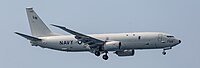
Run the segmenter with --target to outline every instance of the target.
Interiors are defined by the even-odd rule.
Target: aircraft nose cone
[[[181,40],[179,40],[179,43],[181,43]]]

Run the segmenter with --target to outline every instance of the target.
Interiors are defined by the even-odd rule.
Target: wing
[[[95,46],[93,47],[97,46],[101,46],[106,42],[104,41],[99,39],[93,38],[95,37],[88,36],[84,34],[74,31],[65,27],[52,24],[51,25],[59,28],[71,34],[75,35],[75,38],[80,41],[86,44],[90,45],[90,47],[92,47]]]

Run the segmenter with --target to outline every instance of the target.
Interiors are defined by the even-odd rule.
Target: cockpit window
[[[174,36],[166,36],[169,38],[174,38]]]

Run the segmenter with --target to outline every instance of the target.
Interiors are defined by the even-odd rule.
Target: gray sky
[[[84,67],[82,68],[91,67],[100,68],[105,67],[120,68],[124,67],[151,68],[200,68],[200,47],[199,43],[200,33],[199,29],[200,21],[200,0],[47,0],[49,1],[41,0],[0,0],[0,17],[1,23],[0,28],[1,32],[0,39],[1,43],[0,52],[0,68],[69,68],[73,67],[77,68]],[[22,33],[30,34],[28,23],[25,11],[25,8],[30,6],[35,8],[35,10],[47,25],[55,32],[63,34],[69,34],[61,30],[48,25],[53,23],[63,25],[75,30],[81,32],[88,34],[95,33],[115,33],[124,32],[147,31],[159,31],[169,33],[174,35],[182,40],[182,43],[171,50],[167,51],[166,57],[161,54],[162,50],[142,50],[136,51],[135,56],[129,57],[119,57],[111,53],[109,55],[110,57],[108,61],[104,61],[101,57],[97,57],[92,54],[87,52],[83,53],[71,53],[63,52],[47,49],[43,49],[39,47],[32,47],[27,40],[12,33],[15,31],[24,32]]]

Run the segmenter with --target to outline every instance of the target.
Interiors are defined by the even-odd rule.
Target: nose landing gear
[[[165,55],[166,55],[166,50],[165,52],[164,48],[162,54]]]
[[[164,55],[168,54],[166,52],[166,50],[169,50],[173,48],[171,47],[166,47],[168,48],[164,48],[162,54]]]

